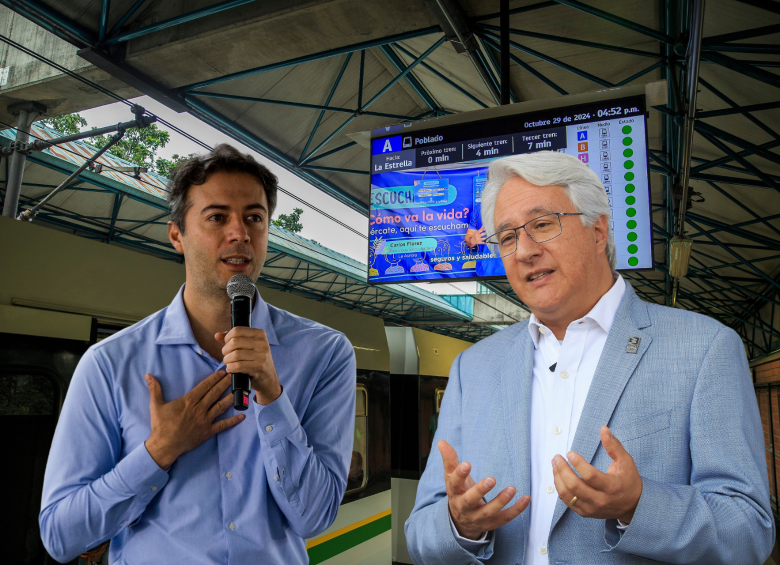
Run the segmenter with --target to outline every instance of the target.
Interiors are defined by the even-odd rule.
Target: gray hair
[[[482,193],[482,221],[488,237],[495,232],[495,205],[499,192],[505,183],[512,178],[519,177],[536,186],[561,186],[577,211],[582,213],[581,219],[583,226],[591,226],[602,216],[606,216],[608,235],[606,253],[610,268],[614,271],[616,267],[616,250],[614,236],[611,227],[611,217],[608,197],[598,175],[576,157],[555,151],[545,151],[534,153],[524,154],[497,159],[490,164],[487,183]]]

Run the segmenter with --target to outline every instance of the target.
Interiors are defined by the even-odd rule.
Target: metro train
[[[6,490],[2,526],[4,563],[32,565],[55,563],[42,546],[38,526],[42,485],[49,447],[71,376],[81,356],[90,345],[168,305],[185,278],[184,265],[44,227],[0,218],[0,329],[0,415],[3,452],[8,459],[1,471]],[[353,345],[357,360],[355,438],[347,489],[335,522],[323,533],[306,542],[311,563],[328,565],[411,564],[402,529],[413,505],[418,481],[430,453],[450,364],[470,343],[410,327],[389,327],[379,318],[262,286],[262,273],[258,287],[266,302],[327,325],[346,334]]]

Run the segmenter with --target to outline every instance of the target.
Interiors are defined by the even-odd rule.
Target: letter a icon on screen
[[[577,132],[577,141],[586,141],[587,139],[587,131],[579,131],[581,132]]]
[[[385,143],[382,152],[391,152],[393,151],[390,139],[389,138],[385,140]]]

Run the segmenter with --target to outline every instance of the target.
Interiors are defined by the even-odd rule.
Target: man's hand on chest
[[[262,405],[270,404],[282,394],[282,388],[275,367],[265,330],[247,327],[236,327],[225,333],[221,332],[214,335],[217,341],[224,344],[222,350],[223,360],[229,373],[242,373],[250,376],[252,388],[256,391],[256,401]]]

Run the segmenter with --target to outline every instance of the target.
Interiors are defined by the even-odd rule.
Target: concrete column
[[[45,113],[47,107],[35,102],[23,102],[8,106],[8,112],[16,116],[16,137],[14,151],[11,157],[6,184],[6,191],[3,212],[3,216],[13,218],[17,216],[19,200],[26,157],[26,151],[28,143],[31,124],[39,115]]]

